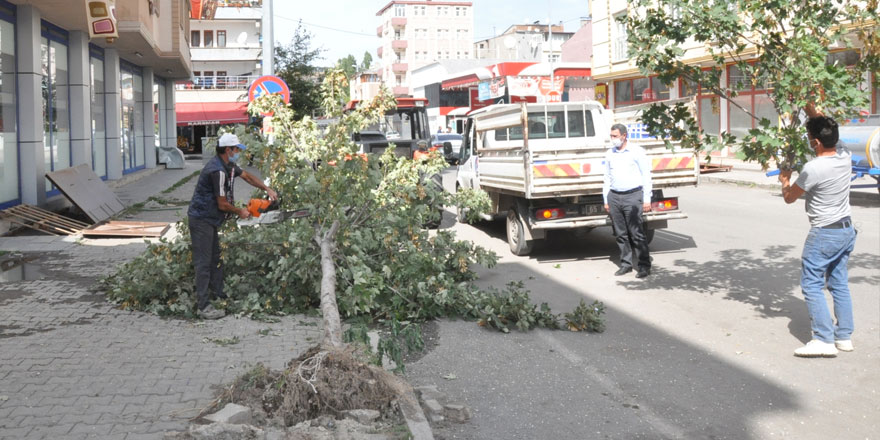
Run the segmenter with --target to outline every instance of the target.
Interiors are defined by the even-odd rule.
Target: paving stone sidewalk
[[[0,238],[3,259],[19,261],[0,278],[0,439],[161,439],[164,431],[185,429],[190,419],[211,402],[217,384],[227,383],[258,361],[278,370],[322,337],[319,318],[291,315],[274,324],[230,317],[209,322],[162,318],[147,313],[122,311],[106,301],[103,293],[96,290],[97,279],[140,254],[147,246],[142,239],[83,239],[32,236]],[[113,189],[128,205],[143,201],[201,167],[180,170],[162,170]],[[183,210],[149,212],[135,219],[174,221]],[[171,193],[188,200],[195,180]],[[222,346],[210,340],[237,337],[240,342]]]

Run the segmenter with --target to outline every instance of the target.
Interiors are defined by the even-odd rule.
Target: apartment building
[[[376,13],[381,19],[381,24],[377,29],[377,34],[381,40],[381,46],[376,50],[380,59],[381,79],[392,91],[396,96],[407,96],[412,94],[410,75],[415,70],[440,60],[473,58],[473,35],[474,24],[472,2],[446,1],[402,1],[392,0]]]
[[[103,179],[114,180],[143,169],[157,167],[157,146],[173,147],[175,123],[173,81],[190,77],[192,70],[188,45],[189,27],[187,16],[190,0],[115,0],[117,38],[90,38],[90,21],[86,2],[63,0],[0,0],[0,208],[24,204],[53,208],[65,206],[69,203],[45,177],[46,173],[85,164]]]
[[[565,32],[562,23],[554,25],[540,24],[529,24],[512,25],[500,35],[490,38],[478,41],[473,44],[475,59],[490,59],[510,61],[560,62],[562,53],[562,45],[575,34],[571,32]]]
[[[178,145],[183,151],[192,153],[203,152],[203,141],[215,136],[222,125],[249,122],[249,117],[246,110],[248,86],[259,76],[262,69],[262,0],[193,0],[190,16],[190,48],[192,55],[193,76],[191,82],[178,84],[175,91],[176,99]]]
[[[592,68],[593,78],[597,81],[596,94],[597,100],[603,100],[610,109],[667,99],[696,97],[698,119],[704,131],[716,135],[722,132],[728,132],[738,136],[744,135],[758,123],[738,107],[706,91],[689,85],[680,80],[669,86],[664,85],[656,76],[643,76],[627,54],[626,27],[616,20],[630,12],[627,0],[590,0],[592,15]],[[758,85],[742,91],[735,99],[738,104],[759,116],[765,117],[774,122],[779,119],[765,89]],[[714,64],[701,44],[693,43],[680,48],[686,51],[682,61],[689,64]],[[858,49],[833,51],[829,61],[837,61],[851,66],[859,59]],[[723,84],[733,84],[743,79],[739,68],[731,62],[726,67],[721,79]],[[872,90],[872,112],[878,112],[879,91]],[[864,79],[866,89],[871,87],[867,75]],[[731,153],[726,150],[723,155]]]

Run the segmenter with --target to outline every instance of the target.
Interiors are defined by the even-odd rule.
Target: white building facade
[[[190,22],[190,48],[192,55],[193,75],[191,83],[178,84],[176,92],[179,148],[187,152],[202,152],[203,140],[215,136],[222,125],[250,122],[246,111],[248,86],[260,75],[262,67],[262,0],[204,0],[193,5]]]
[[[412,96],[411,73],[415,70],[440,60],[473,58],[473,8],[471,2],[446,1],[401,1],[393,0],[376,13],[381,19],[381,25],[376,29],[382,43],[377,50],[380,59],[381,79],[392,91],[396,96]]]

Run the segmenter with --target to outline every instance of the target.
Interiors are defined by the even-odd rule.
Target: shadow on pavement
[[[483,439],[606,438],[618,439],[711,438],[751,439],[761,437],[754,430],[768,412],[792,412],[797,406],[790,391],[724,360],[703,349],[640,320],[622,310],[609,309],[606,333],[593,334],[540,330],[525,333],[513,330],[509,335],[484,329],[472,322],[442,322],[438,347],[419,361],[407,366],[408,380],[415,385],[436,385],[454,401],[465,404],[473,410],[473,419],[465,425],[443,424],[435,432],[439,438]],[[514,279],[530,280],[533,303],[548,302],[556,313],[570,311],[583,299],[583,293],[557,282],[517,262],[499,263],[495,271],[513,275]]]
[[[622,281],[618,283],[628,290],[655,290],[699,292],[710,295],[723,295],[723,299],[751,305],[764,318],[786,317],[790,320],[789,328],[792,335],[804,342],[809,341],[810,323],[799,289],[801,263],[799,258],[788,256],[797,249],[792,246],[768,246],[763,249],[762,255],[756,255],[748,249],[730,249],[717,252],[717,259],[711,261],[675,260],[673,268],[653,267],[649,284],[638,281]],[[869,254],[852,254],[848,269],[874,269],[880,266],[880,257]],[[850,284],[880,285],[880,274],[867,276],[850,276]]]

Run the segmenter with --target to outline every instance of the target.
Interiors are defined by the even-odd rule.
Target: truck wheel
[[[507,238],[510,249],[513,254],[519,256],[528,255],[532,251],[534,242],[531,240],[525,240],[525,232],[524,227],[515,209],[513,208],[508,210],[507,219]]]

